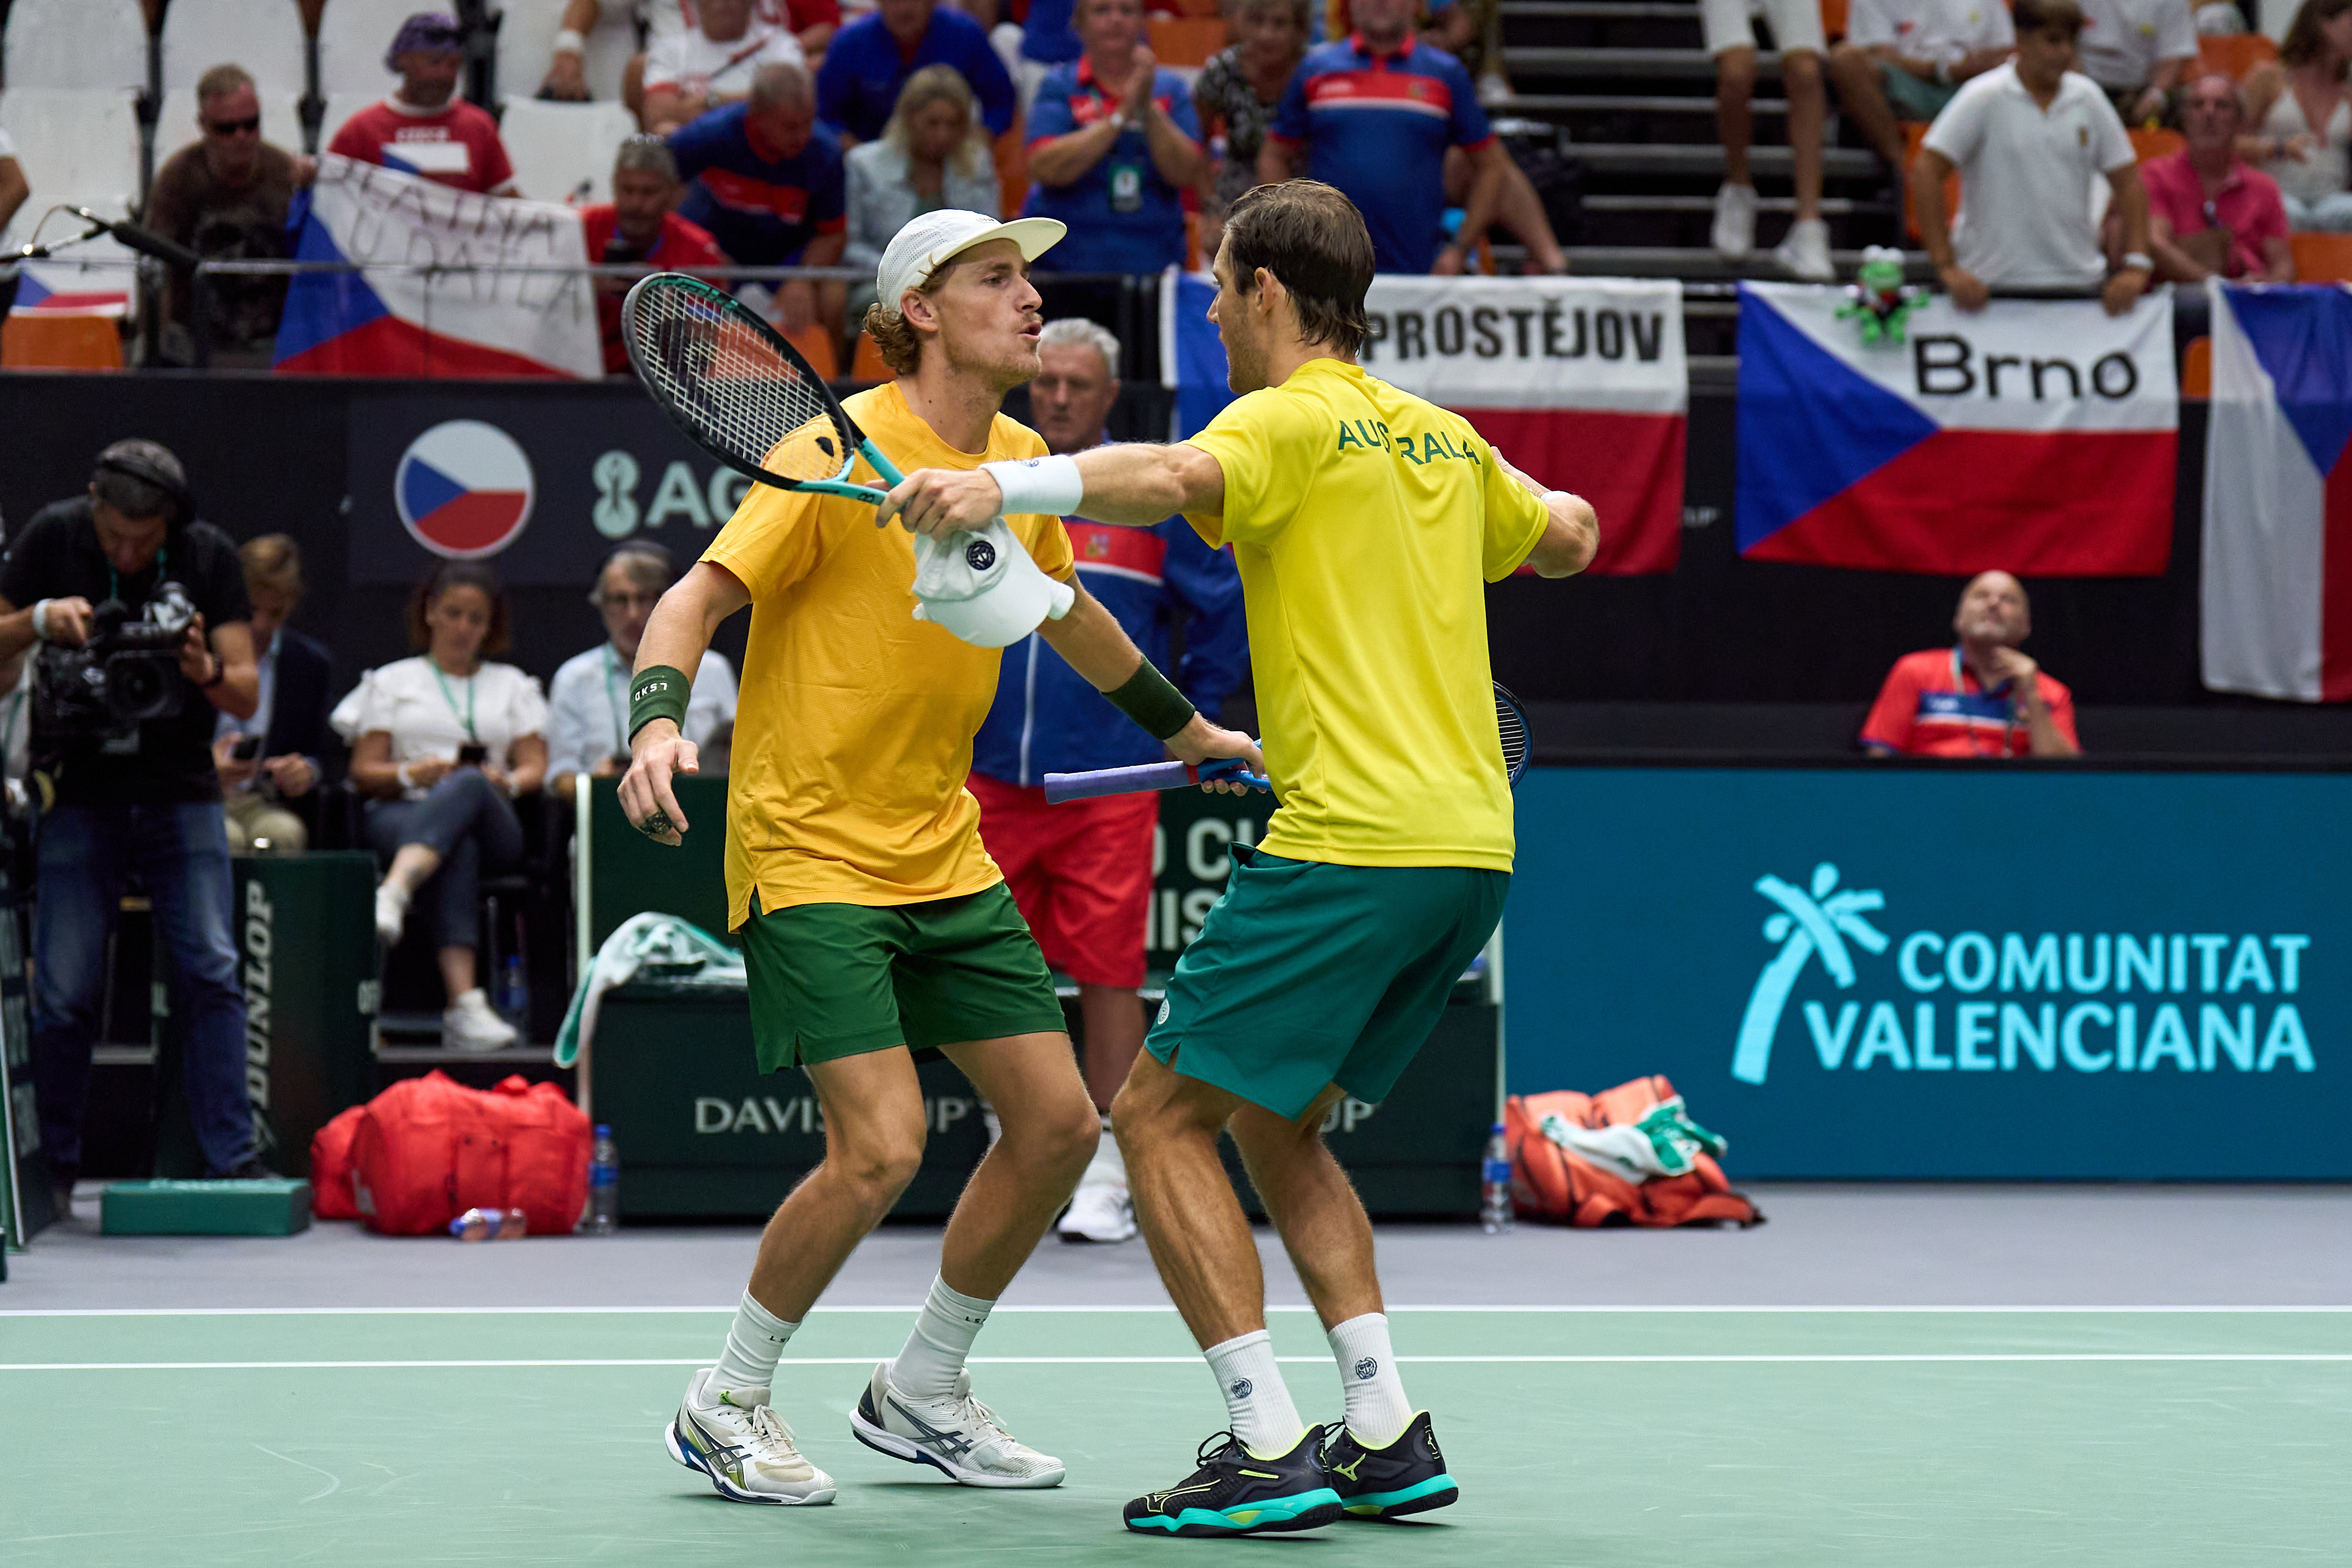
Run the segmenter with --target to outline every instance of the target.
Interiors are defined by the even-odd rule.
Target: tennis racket
[[[1123,794],[1159,791],[1211,782],[1234,781],[1270,789],[1270,783],[1248,773],[1242,759],[1217,759],[1197,765],[1177,761],[1073,773],[1048,773],[1044,778],[1045,797],[1052,804]],[[1497,682],[1494,687],[1499,737],[1509,784],[1515,787],[1528,767],[1531,748],[1528,723],[1516,698]]]
[[[904,476],[857,428],[824,382],[783,336],[750,307],[709,283],[675,273],[656,273],[635,283],[623,302],[623,334],[631,364],[655,402],[689,440],[740,474],[776,488],[835,495],[879,504],[887,491],[847,481],[856,460],[862,456],[888,487],[898,484]]]

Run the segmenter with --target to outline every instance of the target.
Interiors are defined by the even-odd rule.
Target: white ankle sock
[[[1265,1458],[1281,1458],[1294,1448],[1306,1428],[1279,1372],[1267,1331],[1261,1330],[1213,1345],[1203,1352],[1228,1407],[1230,1428],[1246,1449]]]
[[[769,1387],[784,1346],[801,1324],[782,1321],[760,1304],[747,1290],[740,1300],[728,1336],[726,1347],[708,1385],[712,1393]]]
[[[1387,1321],[1383,1313],[1367,1313],[1347,1321],[1330,1330],[1326,1337],[1338,1363],[1343,1393],[1346,1425],[1353,1436],[1367,1447],[1382,1448],[1394,1442],[1411,1422],[1415,1412],[1406,1398],[1395,1363]]]
[[[942,1278],[937,1278],[907,1343],[893,1364],[888,1383],[900,1393],[917,1398],[944,1399],[952,1395],[955,1378],[995,1302],[967,1296],[947,1286]]]

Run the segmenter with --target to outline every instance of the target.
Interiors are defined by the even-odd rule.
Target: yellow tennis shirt
[[[731,572],[751,594],[751,618],[731,756],[726,860],[731,930],[745,923],[755,889],[763,911],[823,901],[885,907],[971,894],[1003,879],[980,841],[977,804],[963,787],[971,768],[972,739],[991,707],[1003,657],[914,618],[912,537],[899,525],[877,530],[870,503],[761,486],[754,487],[701,558]],[[984,461],[1044,456],[1046,445],[1034,432],[999,414],[982,454],[953,448],[911,411],[894,382],[846,398],[845,410],[902,472],[922,468],[971,469]],[[1067,582],[1075,572],[1072,545],[1059,518],[1020,514],[1005,521],[1045,573]],[[852,479],[878,486],[878,478],[860,460]]]
[[[1190,442],[1218,458],[1225,478],[1222,515],[1187,514],[1207,542],[1233,546],[1243,584],[1264,750],[1280,802],[1261,847],[1283,858],[1359,866],[1458,866],[1510,870],[1516,841],[1492,692],[1483,584],[1510,574],[1531,552],[1548,526],[1544,503],[1497,468],[1489,447],[1465,420],[1335,359],[1305,363],[1282,384],[1238,398]]]

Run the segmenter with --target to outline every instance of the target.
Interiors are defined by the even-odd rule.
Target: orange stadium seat
[[[1910,167],[1916,162],[1929,122],[1906,121],[1902,126],[1905,137],[1906,154],[1903,200],[1906,233],[1915,240],[1920,237],[1916,216],[1913,212],[1907,177]],[[1946,178],[1944,195],[1945,217],[1948,226],[1959,211],[1962,195],[1960,177],[1956,171]]]
[[[1161,67],[1190,68],[1202,66],[1226,44],[1226,25],[1222,17],[1165,17],[1154,16],[1148,19],[1149,44]]]
[[[877,382],[892,379],[892,374],[883,360],[877,343],[870,337],[861,334],[856,341],[851,369],[851,380],[862,382]]]
[[[821,378],[830,382],[839,376],[839,360],[833,332],[823,322],[813,322],[807,326],[784,334],[788,342],[800,352]]]
[[[2297,232],[2289,237],[2298,282],[2352,282],[2352,235]]]
[[[2137,161],[2142,163],[2180,152],[2186,148],[2185,139],[2180,132],[2166,130],[2134,129],[2127,132]]]
[[[2210,336],[2200,336],[2189,341],[2184,349],[2179,374],[2179,395],[2184,400],[2209,400],[2210,395],[2212,370],[2212,345]]]
[[[2200,62],[2201,70],[2224,72],[2241,82],[2256,66],[2279,59],[2279,45],[2260,32],[2229,35],[2208,35],[2200,37]]]
[[[1820,0],[1825,38],[1833,41],[1843,38],[1846,32],[1848,25],[1849,0]]]
[[[1016,215],[1025,201],[1028,186],[1025,153],[1025,117],[1016,114],[1013,124],[994,142],[992,154],[1000,183],[1000,214],[1006,216]]]

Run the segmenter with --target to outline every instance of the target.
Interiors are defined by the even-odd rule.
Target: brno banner
[[[2204,684],[2214,689],[2308,701],[2352,700],[2352,293],[2338,286],[2247,287],[2210,283],[2213,372],[2204,491],[2201,649]]]
[[[299,221],[298,260],[359,263],[368,270],[303,273],[290,285],[275,351],[276,368],[286,373],[443,376],[602,376],[603,363],[593,279],[576,270],[589,261],[578,213],[562,205],[475,195],[399,172],[328,153]]]
[[[1576,492],[1593,503],[1601,520],[1601,549],[1591,573],[1626,574],[1672,571],[1679,556],[1689,381],[1678,280],[1432,278],[1381,274],[1367,299],[1370,333],[1360,363],[1390,384],[1462,415],[1510,462],[1546,485]],[[1204,311],[1215,288],[1208,279],[1171,275],[1163,287],[1163,375],[1177,394],[1178,438],[1198,429],[1229,401],[1223,352]]]
[[[1753,1178],[1966,1178],[2344,1179],[2352,1176],[2352,1143],[2334,1131],[2352,1111],[2352,918],[2339,889],[2352,872],[2352,842],[2333,826],[2352,805],[2352,778],[2324,774],[1967,771],[1874,763],[1839,769],[1533,769],[1517,790],[1522,829],[1507,918],[1510,1089],[1524,1093],[1661,1072],[1708,1108],[1707,1124],[1731,1139],[1731,1172]],[[1569,815],[1612,825],[1606,835],[1530,831]],[[2250,1134],[2286,1103],[2309,1132]]]
[[[1997,301],[1971,315],[1938,295],[1912,310],[1900,342],[1885,333],[1867,342],[1849,289],[1828,286],[1742,283],[1738,348],[1736,517],[1738,549],[1748,559],[1947,575],[1999,568],[2031,575],[2156,575],[2167,569],[2174,509],[2179,416],[2171,293],[2158,289],[2123,318],[2109,317],[2097,300]]]

